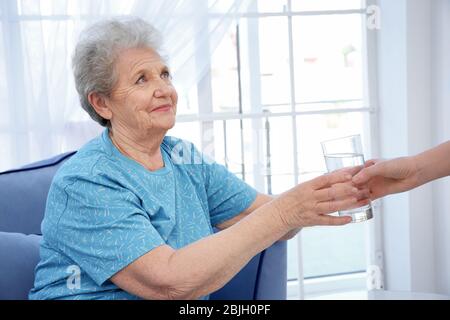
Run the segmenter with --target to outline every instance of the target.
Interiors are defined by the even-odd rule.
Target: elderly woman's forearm
[[[289,230],[274,213],[275,207],[269,204],[260,208],[234,225],[221,232],[200,240],[181,249],[174,251],[168,262],[169,274],[173,275],[168,291],[170,298],[183,299],[194,299],[216,291],[224,285],[247,264],[251,258],[274,243],[289,231]]]
[[[216,226],[218,229],[223,230],[233,225],[262,206],[274,200],[278,196],[274,195],[270,195],[259,193],[258,194],[254,202],[244,211],[240,214]],[[279,240],[283,241],[291,239],[302,229],[300,227],[295,229],[291,230],[286,234],[282,236]]]

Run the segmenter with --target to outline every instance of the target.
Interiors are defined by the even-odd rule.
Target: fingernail
[[[352,193],[357,193],[358,191],[358,189],[356,188],[352,188]]]
[[[346,174],[345,177],[345,179],[349,180],[353,177],[349,174]]]

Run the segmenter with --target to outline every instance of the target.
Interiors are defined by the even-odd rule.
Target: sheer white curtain
[[[249,0],[138,0],[132,1],[112,0],[1,0],[0,6],[0,171],[54,155],[64,151],[77,149],[103,129],[94,123],[80,107],[75,89],[70,65],[71,55],[80,31],[88,24],[100,19],[120,15],[130,15],[142,17],[155,26],[162,32],[165,41],[164,50],[168,57],[178,92],[182,97],[199,80],[207,69],[211,54],[230,26],[248,7]]]

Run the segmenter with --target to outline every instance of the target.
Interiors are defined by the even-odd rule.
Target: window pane
[[[230,31],[226,34],[219,45],[214,52],[212,59],[211,70],[212,93],[213,107],[213,112],[233,112],[235,113],[239,111],[239,101],[237,57],[236,28],[232,27]]]
[[[239,120],[228,120],[225,127],[224,131],[226,139],[226,163],[230,171],[234,173],[242,173],[242,163],[241,140],[241,126]]]
[[[260,61],[261,83],[261,100],[263,105],[272,104],[290,104],[290,90],[288,36],[288,31],[287,18],[283,17],[271,17],[269,18],[261,18],[259,21]],[[289,105],[288,110],[290,109]]]
[[[214,121],[213,126],[213,139],[214,143],[212,152],[208,154],[210,157],[213,152],[213,159],[219,163],[227,166],[227,151],[225,147],[227,144],[225,139],[226,135],[226,120],[223,121]]]
[[[244,156],[246,175],[244,180],[261,192],[266,192],[265,174],[266,168],[266,163],[265,152],[263,148],[264,141],[264,119],[243,119]]]
[[[264,174],[263,170],[265,167],[265,159],[258,157],[258,139],[263,139],[263,137],[258,135],[265,134],[258,130],[260,119],[253,119],[249,120],[245,119],[242,123],[243,130],[241,130],[241,125],[240,120],[219,120],[201,123],[195,122],[177,122],[174,128],[169,131],[168,135],[174,136],[180,138],[193,142],[198,149],[219,163],[225,165],[231,171],[262,192],[265,192],[264,185],[258,181]],[[242,175],[243,171],[242,162],[244,162],[245,177]],[[243,134],[243,140],[241,140],[241,131]],[[245,155],[242,156],[242,148]],[[201,132],[203,125],[203,133]],[[243,141],[243,148],[241,147]]]
[[[292,119],[289,117],[258,119],[243,119],[241,128],[241,120],[221,120],[213,121],[213,129],[209,132],[205,131],[203,137],[205,141],[213,141],[213,146],[205,148],[214,150],[213,156],[216,161],[228,167],[231,172],[239,174],[245,173],[245,181],[261,192],[281,193],[294,186],[293,163]],[[187,127],[181,128],[177,123],[178,132],[182,135],[182,130],[189,130]],[[269,150],[270,152],[270,168],[268,168]],[[267,130],[267,120],[270,125],[270,130]],[[173,128],[169,134],[175,135]],[[270,141],[266,140],[270,136]],[[241,141],[241,132],[243,136]]]
[[[227,166],[229,170],[233,172],[259,191],[264,192],[261,181],[262,173],[263,159],[258,157],[259,152],[257,147],[258,141],[259,127],[260,119],[242,119],[242,131],[241,128],[241,120],[222,120],[214,121],[214,157],[217,162]],[[241,132],[243,136],[241,141]],[[243,170],[245,174],[242,175]],[[244,154],[242,155],[242,149]],[[244,168],[242,165],[244,162]]]
[[[363,271],[366,271],[366,240],[367,228],[366,223],[352,223],[345,226],[335,227],[315,227],[305,228],[301,230],[302,241],[303,276],[308,278]],[[298,243],[296,238],[288,242],[288,279],[293,280],[298,278]],[[317,176],[317,174],[307,174],[309,175],[300,176],[299,181],[307,181]]]
[[[255,18],[249,18],[247,19],[240,19],[239,24],[239,54],[241,71],[240,72],[242,113],[261,112],[260,97],[260,76],[259,63],[258,30],[259,19]],[[237,82],[234,88],[238,87]]]
[[[318,101],[363,99],[362,57],[362,52],[361,48],[362,40],[361,32],[362,28],[361,16],[357,14],[349,15],[305,16],[293,17],[293,36],[296,101],[300,103]]]
[[[266,166],[266,192],[274,194],[278,194],[283,192],[294,186],[293,166],[294,168],[293,153],[292,117],[273,117],[267,119],[264,121],[265,135],[264,147],[266,159],[270,159],[270,167]]]
[[[189,89],[184,89],[182,85],[178,86],[175,79],[172,83],[177,91],[178,96],[177,109],[177,115],[181,115],[194,114],[198,113],[198,93],[197,86],[193,86]]]
[[[280,12],[284,12],[287,4],[287,0],[257,0],[257,5],[259,14],[260,13],[269,13]]]
[[[338,10],[357,9],[361,9],[363,0],[292,0],[292,11],[304,11],[327,10]]]
[[[366,223],[352,223],[345,226],[335,227],[322,227],[304,228],[302,231],[302,247],[304,278],[361,271],[366,271],[365,249],[366,247],[365,241],[366,227]]]
[[[298,243],[296,238],[295,238],[287,242],[287,276],[288,280],[294,280],[298,279]]]
[[[302,248],[304,277],[313,277],[365,270],[365,223],[351,224],[344,227],[323,227],[305,228],[302,232]],[[300,174],[299,179],[300,183],[310,180],[324,173],[326,169],[320,142],[328,139],[355,134],[361,134],[364,142],[367,130],[368,113],[357,112],[353,113],[345,113],[297,116],[297,133],[299,168]],[[288,265],[288,271],[289,277],[296,278],[298,273],[297,268],[297,243],[293,240],[288,249],[288,262],[296,265]]]
[[[172,129],[168,131],[167,135],[172,136],[192,142],[200,151],[201,149],[200,122],[177,122]]]
[[[355,112],[355,113],[322,114],[320,115],[307,115],[297,117],[297,133],[299,169],[300,173],[306,173],[311,172],[322,173],[326,171],[325,163],[322,152],[321,145],[322,141],[354,134],[362,134],[362,141],[365,141],[366,128],[364,126],[366,119],[366,113]],[[366,152],[368,146],[363,146]]]

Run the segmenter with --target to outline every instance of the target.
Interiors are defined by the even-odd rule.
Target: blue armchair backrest
[[[68,152],[46,160],[41,161],[16,169],[0,173],[0,231],[7,232],[14,232],[28,234],[41,234],[41,224],[44,215],[46,200],[50,185],[54,175],[63,162],[72,156],[76,152]]]
[[[25,299],[34,282],[34,269],[39,259],[39,245],[41,230],[41,223],[44,215],[46,199],[53,176],[64,161],[71,157],[75,152],[68,152],[49,159],[34,163],[21,168],[0,173],[0,299]],[[211,294],[211,299],[220,300],[234,299],[239,300],[271,300],[286,299],[287,265],[286,241],[282,241],[275,244],[253,258],[229,283],[216,292]]]

